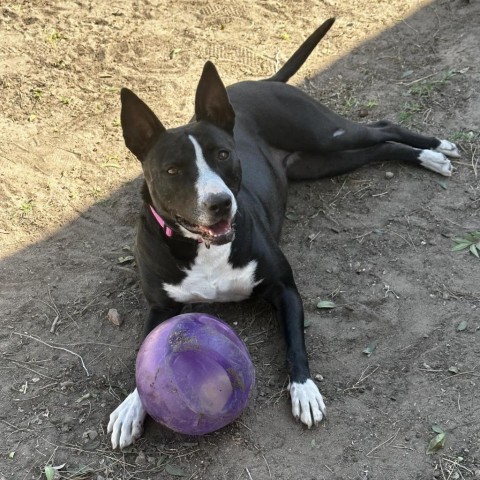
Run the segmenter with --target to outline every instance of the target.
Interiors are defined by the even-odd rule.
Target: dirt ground
[[[0,298],[0,479],[251,479],[313,479],[407,480],[480,478],[480,285],[479,260],[467,252],[452,252],[453,238],[479,228],[480,66],[480,2],[476,0],[403,1],[335,0],[258,1],[154,0],[87,1],[3,0],[0,7],[0,176],[1,293]],[[362,122],[385,118],[457,142],[463,151],[450,180],[418,168],[385,162],[339,178],[292,185],[282,244],[294,269],[306,311],[307,344],[312,369],[327,402],[328,420],[310,431],[295,422],[290,413],[282,337],[268,306],[259,302],[195,307],[226,319],[246,341],[256,367],[258,379],[253,398],[241,419],[220,431],[200,438],[177,435],[149,422],[143,439],[124,452],[112,451],[106,429],[108,415],[134,386],[134,364],[146,309],[131,256],[136,215],[139,205],[140,167],[124,146],[119,123],[119,88],[128,85],[152,106],[166,126],[178,126],[191,118],[194,91],[204,60],[214,60],[225,82],[269,76],[319,23],[334,15],[337,22],[293,82],[343,115]],[[441,428],[445,435],[444,447],[428,456],[425,450]],[[117,308],[124,322],[117,327],[106,319],[109,308]],[[333,300],[335,309],[317,309],[318,300]]]

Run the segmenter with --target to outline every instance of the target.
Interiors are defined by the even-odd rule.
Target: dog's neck
[[[165,233],[167,237],[172,237],[173,235],[173,231],[166,223],[163,219],[157,212],[154,207],[150,204],[149,207],[151,212],[158,223],[161,226]]]

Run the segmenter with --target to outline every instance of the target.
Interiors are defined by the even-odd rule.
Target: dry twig
[[[85,365],[83,358],[78,354],[77,353],[62,347],[55,346],[48,343],[36,337],[27,334],[23,334],[18,332],[13,332],[13,334],[17,335],[22,337],[29,338],[43,344],[48,347],[50,348],[64,351],[79,358],[81,362],[82,366],[85,371],[87,376],[91,376],[90,375]]]

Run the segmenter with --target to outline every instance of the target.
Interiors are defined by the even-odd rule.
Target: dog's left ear
[[[235,119],[235,114],[232,106],[230,103],[226,89],[213,63],[209,61],[205,64],[197,89],[195,100],[195,113],[197,121],[205,120],[233,134]]]

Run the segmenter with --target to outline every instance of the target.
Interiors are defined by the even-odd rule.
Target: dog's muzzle
[[[233,219],[224,219],[209,225],[192,224],[184,219],[177,217],[177,222],[190,232],[199,235],[206,246],[215,245],[222,245],[233,241],[235,234]]]

